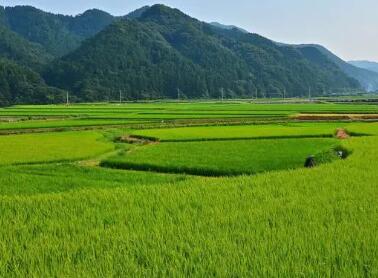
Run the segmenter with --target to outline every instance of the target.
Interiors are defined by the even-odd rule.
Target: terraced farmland
[[[378,123],[373,120],[365,121],[301,121],[292,117],[298,113],[367,114],[378,113],[378,105],[322,104],[213,103],[141,103],[58,106],[18,106],[0,110],[0,226],[0,277],[21,277],[134,276],[138,277],[175,276],[205,277],[209,276],[276,277],[378,277],[378,203]],[[309,155],[314,155],[315,167],[305,169],[304,164]],[[343,140],[334,137],[338,127],[350,136]],[[339,158],[340,149],[350,154],[344,159]]]

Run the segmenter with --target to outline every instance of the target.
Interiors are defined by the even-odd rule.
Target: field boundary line
[[[161,143],[177,143],[196,142],[201,142],[222,141],[238,141],[249,140],[254,141],[259,140],[263,140],[278,139],[276,140],[285,139],[304,139],[309,138],[307,139],[316,138],[334,138],[334,134],[322,134],[318,135],[309,135],[277,136],[272,136],[250,137],[242,137],[220,138],[206,138],[184,139],[175,139],[169,140],[171,139],[165,140],[163,139],[158,141]]]

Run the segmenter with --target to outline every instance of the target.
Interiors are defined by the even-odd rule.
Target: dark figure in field
[[[305,165],[303,165],[307,168],[312,168],[316,166],[316,164],[314,156],[311,156],[307,158],[305,162]]]

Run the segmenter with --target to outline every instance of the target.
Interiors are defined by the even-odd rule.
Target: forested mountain
[[[120,89],[126,99],[156,98],[218,98],[222,94],[226,97],[258,97],[306,96],[310,87],[314,95],[320,95],[343,88],[352,89],[360,89],[360,84],[352,77],[356,77],[365,88],[375,88],[378,84],[369,82],[375,77],[375,73],[349,65],[320,46],[293,46],[278,44],[256,34],[251,34],[243,30],[220,24],[210,24],[199,21],[177,10],[161,5],[143,7],[125,16],[115,17],[105,12],[93,9],[76,16],[57,15],[45,12],[30,6],[0,7],[0,105],[19,103],[49,103],[63,100],[64,93],[60,89],[71,91],[72,98],[81,101],[97,101],[118,99]]]
[[[132,20],[123,20],[116,22],[94,37],[84,42],[80,48],[52,64],[44,75],[49,84],[73,91],[82,99],[88,101],[114,99],[121,89],[127,98],[162,97],[176,98],[178,94],[182,97],[196,98],[201,97],[219,97],[221,89],[229,97],[253,96],[257,93],[261,96],[282,96],[285,90],[287,96],[306,96],[310,86],[318,95],[327,89],[348,88],[358,88],[359,84],[341,72],[339,68],[318,51],[314,55],[323,59],[320,63],[308,58],[300,51],[290,46],[278,46],[273,42],[258,35],[241,32],[235,29],[230,30],[219,28],[192,18],[175,9],[160,5],[154,5]]]
[[[64,93],[59,89],[47,86],[39,73],[56,57],[68,53],[78,47],[83,40],[92,36],[114,21],[114,17],[104,12],[97,10],[91,10],[75,17],[56,15],[44,12],[35,8],[26,6],[10,7],[4,8],[0,6],[0,106],[23,103],[51,103],[63,101],[63,97]]]
[[[211,22],[210,24],[221,29],[231,30],[236,29],[239,31],[243,32],[244,33],[250,33],[244,29],[241,28],[233,25],[226,25],[216,22]]]
[[[14,104],[20,104],[25,103],[38,104],[62,102],[63,98],[63,92],[59,89],[48,87],[44,82],[39,75],[34,72],[11,61],[1,58],[0,59],[0,106],[4,106]]]
[[[31,68],[37,71],[41,70],[43,66],[52,61],[53,57],[44,50],[42,46],[30,42],[0,24],[0,57],[6,58],[14,61],[20,64]]]
[[[378,73],[378,64],[377,62],[365,61],[350,61],[349,63],[357,67],[365,69]]]
[[[60,17],[67,27],[69,31],[78,36],[81,40],[86,39],[93,36],[104,29],[105,27],[109,25],[117,19],[108,13],[97,9],[91,9],[93,10],[88,10],[82,14],[74,17],[68,16],[62,16]]]
[[[303,45],[297,45],[296,48],[312,48],[316,49],[326,56],[330,61],[338,66],[341,70],[344,73],[348,76],[357,80],[358,80],[361,85],[366,91],[373,92],[378,91],[378,73],[363,68],[357,67],[351,64],[344,61],[323,46],[319,45],[312,44],[312,45],[305,44]]]
[[[144,12],[150,8],[150,6],[144,6],[130,13],[123,17],[123,18],[130,19],[136,19],[140,17]]]
[[[31,42],[37,43],[44,47],[51,55],[58,56],[62,56],[70,52],[79,47],[82,41],[94,35],[113,22],[116,18],[105,12],[98,10],[90,10],[80,15],[74,17],[70,16],[57,15],[45,12],[30,6],[18,6],[2,8],[3,18],[4,24],[10,29]]]

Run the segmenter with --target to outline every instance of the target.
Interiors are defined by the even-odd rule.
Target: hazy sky
[[[236,0],[232,1],[214,0],[163,0],[159,1],[137,0],[12,0],[0,0],[1,5],[10,6],[23,4],[35,6],[44,10],[65,14],[78,14],[90,8],[99,8],[115,15],[123,15],[141,6],[159,3],[178,8],[192,16],[204,21],[216,21],[226,24],[234,24],[277,41],[291,43],[318,43],[324,45],[344,59],[365,59],[378,61],[378,0]]]

